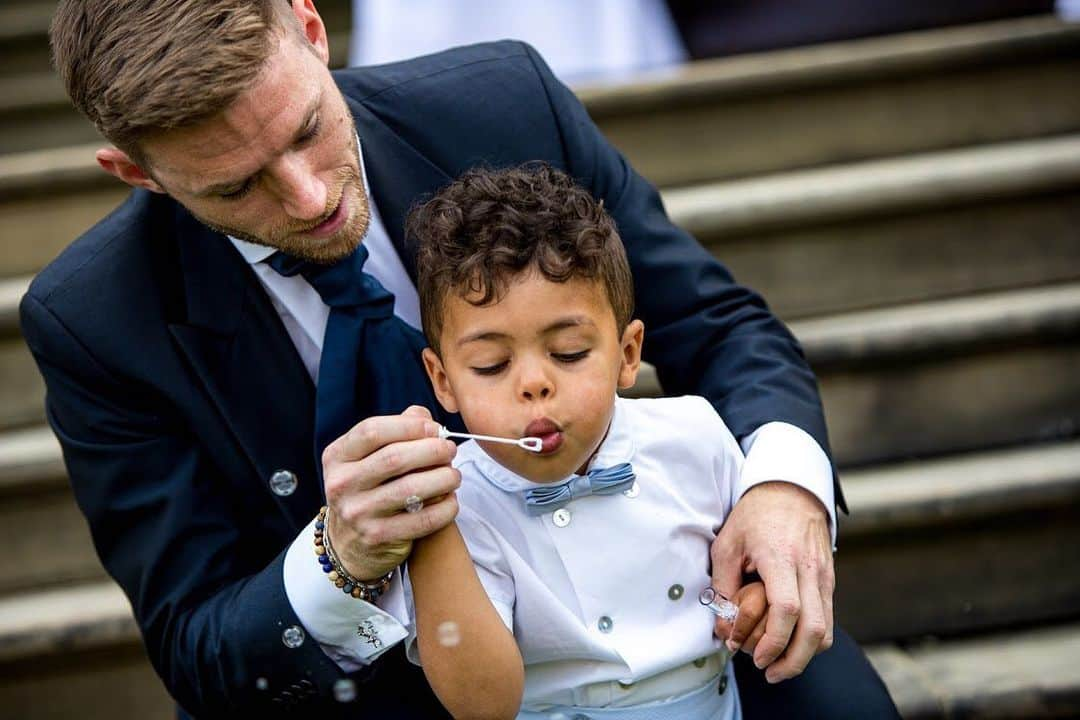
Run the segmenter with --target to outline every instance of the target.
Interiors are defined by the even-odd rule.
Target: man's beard
[[[356,167],[346,166],[336,170],[332,179],[334,190],[328,195],[325,211],[315,220],[272,228],[266,237],[256,236],[247,231],[213,222],[196,215],[198,220],[214,231],[242,240],[276,249],[301,259],[322,264],[329,264],[349,255],[358,247],[370,227],[370,210],[358,171]],[[307,237],[306,233],[325,222],[337,209],[343,198],[351,188],[355,191],[348,201],[350,216],[343,227],[332,238],[318,239]]]

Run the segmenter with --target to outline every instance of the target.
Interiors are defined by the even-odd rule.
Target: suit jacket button
[[[297,475],[289,470],[278,470],[273,473],[269,482],[272,491],[277,495],[283,497],[293,494],[297,487],[298,483]]]

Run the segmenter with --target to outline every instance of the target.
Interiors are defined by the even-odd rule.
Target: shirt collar
[[[250,266],[266,260],[278,250],[274,248],[246,241],[230,236],[228,238],[244,259]],[[355,137],[357,145],[360,168],[363,180],[363,185],[369,204],[372,202],[362,149],[358,133]]]
[[[597,467],[608,467],[624,462],[631,462],[636,450],[632,427],[623,404],[628,401],[617,397],[612,419],[606,436],[589,465],[589,469]],[[472,464],[484,478],[503,491],[514,492],[548,486],[554,483],[539,483],[531,481],[502,466],[493,459],[474,441],[470,440],[459,448],[459,459],[458,466]]]

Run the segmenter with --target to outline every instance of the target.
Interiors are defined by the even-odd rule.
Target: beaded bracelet
[[[393,569],[375,582],[370,583],[361,581],[352,576],[339,561],[329,541],[327,506],[323,506],[320,510],[315,525],[314,540],[315,552],[322,569],[332,583],[346,594],[358,599],[372,603],[387,590],[393,575]]]

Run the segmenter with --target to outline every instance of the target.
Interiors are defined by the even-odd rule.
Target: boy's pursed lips
[[[546,418],[536,418],[528,424],[523,434],[528,437],[539,437],[542,442],[540,454],[547,454],[553,452],[559,448],[563,441],[562,430],[553,420]]]

